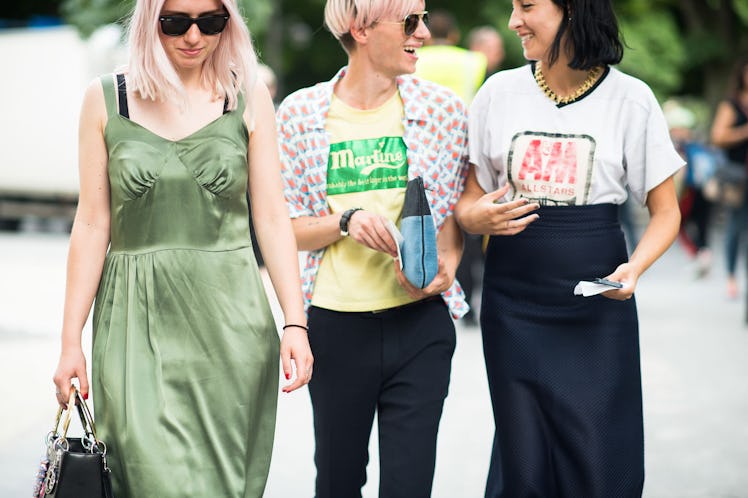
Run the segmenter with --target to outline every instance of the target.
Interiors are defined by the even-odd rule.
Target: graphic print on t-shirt
[[[535,201],[542,205],[586,205],[590,191],[596,142],[590,135],[559,134],[536,132],[521,132],[513,136],[508,156],[508,180],[514,191],[514,199],[525,198]]]
[[[340,142],[330,145],[330,153],[328,163],[327,188],[328,196],[375,190],[397,188],[404,188],[407,183],[407,174],[408,168],[406,154],[407,149],[402,137],[381,137],[383,138],[354,140]]]

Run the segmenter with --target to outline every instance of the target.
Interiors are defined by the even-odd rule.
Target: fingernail
[[[88,394],[87,392],[83,394],[83,399],[86,400],[88,399]]]
[[[289,380],[290,379],[290,375],[291,374],[287,373],[285,375],[286,380]]]

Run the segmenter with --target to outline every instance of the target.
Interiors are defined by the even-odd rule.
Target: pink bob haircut
[[[130,55],[128,69],[129,86],[144,99],[163,101],[170,100],[182,104],[186,102],[183,85],[161,44],[159,37],[159,17],[165,0],[137,0],[128,28]],[[257,78],[257,59],[248,29],[239,11],[235,0],[221,0],[230,17],[226,27],[221,34],[216,49],[209,59],[205,61],[202,73],[205,87],[214,89],[217,97],[228,99],[228,109],[233,110],[237,108],[238,94],[244,89],[253,87]],[[247,99],[248,107],[251,102]]]
[[[324,12],[324,21],[327,28],[341,44],[346,52],[350,54],[355,48],[355,42],[350,33],[352,29],[362,29],[373,26],[379,21],[386,18],[390,20],[402,20],[408,15],[417,11],[421,2],[417,0],[327,0]]]

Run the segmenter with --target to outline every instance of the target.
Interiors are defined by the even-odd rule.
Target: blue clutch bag
[[[436,229],[431,213],[422,177],[416,177],[407,183],[400,228],[403,238],[400,244],[401,260],[403,272],[407,279],[415,286],[419,288],[424,288],[428,286],[437,274],[438,268]]]

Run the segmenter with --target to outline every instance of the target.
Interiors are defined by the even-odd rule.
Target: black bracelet
[[[286,325],[285,325],[281,328],[285,331],[287,328],[294,327],[300,328],[302,329],[306,332],[308,332],[308,327],[303,325],[295,324],[288,324]]]

